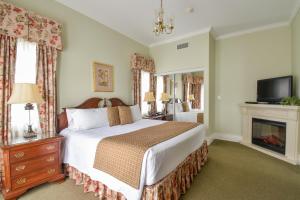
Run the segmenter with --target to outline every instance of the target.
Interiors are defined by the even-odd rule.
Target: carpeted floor
[[[191,187],[182,199],[193,200],[300,200],[300,166],[294,166],[256,151],[248,148],[237,143],[226,142],[222,141],[215,141],[209,147],[209,161],[200,173],[195,179]],[[84,194],[82,186],[76,186],[73,181],[68,179],[63,184],[46,184],[31,190],[20,198],[22,200],[92,200],[98,199],[91,193]]]

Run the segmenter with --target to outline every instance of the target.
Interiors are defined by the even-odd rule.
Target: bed
[[[65,138],[63,161],[70,178],[74,179],[77,184],[84,184],[84,192],[93,192],[102,199],[147,199],[151,200],[158,199],[179,199],[181,194],[189,188],[194,176],[199,172],[207,160],[207,144],[205,140],[205,130],[204,125],[200,125],[177,136],[149,148],[146,152],[143,159],[139,188],[135,188],[98,169],[93,168],[97,144],[106,137],[128,133],[133,131],[166,123],[166,121],[142,119],[131,124],[121,125],[111,127],[107,126],[99,128],[81,131],[77,131],[69,130],[65,111],[58,116],[58,130]],[[76,107],[82,109],[93,108],[97,108],[102,99],[98,98],[93,98]],[[117,98],[113,98],[109,100],[113,106],[127,106],[124,102]]]
[[[193,122],[202,123],[203,125],[204,120],[203,116],[204,116],[203,112],[199,110],[194,109],[192,110],[191,110],[187,112],[177,112],[175,115],[175,120],[178,121]]]
[[[175,115],[174,120],[176,121],[187,122],[191,122],[204,123],[204,114],[202,110],[198,109],[193,109],[189,106],[190,107],[188,111],[184,111],[183,106],[183,104],[179,98],[177,101],[180,102],[175,104]],[[173,114],[173,105],[172,103],[168,103],[168,113]]]

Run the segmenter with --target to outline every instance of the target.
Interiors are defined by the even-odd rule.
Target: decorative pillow
[[[139,105],[133,105],[135,106],[130,106],[132,117],[132,118],[134,122],[138,121],[142,119],[142,116]]]
[[[182,103],[183,112],[189,112],[190,111],[190,107],[188,102],[183,102],[185,103]]]
[[[127,106],[119,106],[118,108],[119,112],[120,122],[123,126],[125,124],[129,124],[133,123],[132,113],[131,112],[131,108]]]
[[[102,127],[108,125],[108,121],[106,111],[107,113],[106,108],[98,108],[94,109],[66,109],[68,121],[68,127],[73,130],[84,130]]]
[[[121,125],[120,124],[119,110],[118,107],[108,107],[107,109],[107,113],[109,124],[109,126]]]

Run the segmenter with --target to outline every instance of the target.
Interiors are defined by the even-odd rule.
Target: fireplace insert
[[[274,151],[278,153],[285,154],[286,138],[286,123],[282,122],[266,120],[264,119],[252,118],[252,143],[257,145],[268,149]]]

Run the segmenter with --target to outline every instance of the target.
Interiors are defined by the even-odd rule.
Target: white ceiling
[[[164,0],[165,15],[175,17],[175,29],[174,34],[156,37],[152,31],[154,19],[155,10],[159,8],[160,0],[56,0],[59,2],[109,27],[129,37],[146,45],[149,45],[184,36],[185,35],[206,30],[212,26],[216,36],[220,36],[236,32],[255,28],[277,23],[288,22],[299,6],[300,0]],[[193,13],[185,12],[188,7],[195,9]]]

